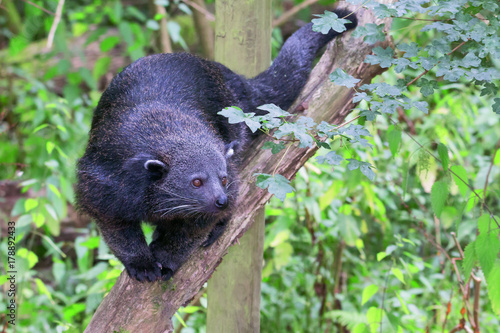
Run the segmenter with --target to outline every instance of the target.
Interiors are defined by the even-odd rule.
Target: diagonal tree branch
[[[199,291],[212,274],[231,245],[236,243],[253,222],[255,212],[265,205],[271,196],[268,192],[255,186],[255,180],[252,175],[257,172],[272,173],[277,166],[277,172],[288,178],[293,177],[296,173],[315,152],[318,148],[302,149],[292,146],[281,163],[284,152],[274,155],[268,150],[260,149],[268,139],[264,134],[254,141],[248,149],[243,162],[244,169],[240,172],[241,182],[238,207],[227,230],[216,243],[206,249],[198,248],[169,282],[141,283],[131,279],[124,271],[110,292],[104,299],[94,315],[85,332],[110,332],[124,330],[132,332],[171,332],[173,328],[170,319],[181,306],[188,303]],[[348,32],[343,37],[332,42],[318,64],[313,70],[310,78],[299,98],[291,108],[291,112],[299,113],[312,118],[317,122],[325,121],[340,124],[351,111],[354,90],[335,85],[329,81],[328,76],[336,68],[341,68],[350,74],[361,80],[360,84],[369,83],[376,76],[385,71],[379,67],[363,63],[366,56],[372,53],[372,48],[381,44],[372,45],[364,44],[361,39],[353,39]],[[356,10],[360,26],[370,23],[389,23],[391,19],[376,20],[372,12],[364,8]],[[388,37],[381,45],[385,47],[391,43]],[[348,9],[355,10],[356,6],[348,5]]]

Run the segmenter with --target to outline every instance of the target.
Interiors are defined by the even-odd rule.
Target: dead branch
[[[198,12],[204,15],[206,19],[206,20],[211,22],[215,21],[215,15],[211,13],[211,12],[207,10],[203,1],[195,0],[183,0],[183,2]]]
[[[59,0],[56,10],[55,17],[48,36],[47,43],[47,49],[51,49],[56,31],[59,23],[61,19],[63,6],[64,6],[64,1],[66,0]]]
[[[289,10],[285,12],[278,18],[274,20],[273,21],[273,27],[277,27],[280,26],[285,23],[289,20],[297,13],[301,10],[319,1],[320,0],[307,0],[293,7]]]

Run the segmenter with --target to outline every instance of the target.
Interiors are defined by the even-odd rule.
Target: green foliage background
[[[264,332],[416,332],[451,331],[462,319],[463,306],[471,311],[475,288],[471,282],[470,304],[465,304],[458,280],[468,282],[471,272],[480,279],[478,316],[481,332],[497,332],[500,325],[500,273],[498,229],[485,207],[500,221],[500,153],[499,71],[500,67],[499,6],[495,1],[440,1],[436,3],[403,0],[395,7],[374,6],[378,14],[412,19],[394,18],[390,33],[399,46],[395,50],[379,49],[366,61],[390,68],[363,92],[358,88],[360,105],[347,120],[362,116],[333,138],[299,173],[291,183],[281,180],[276,183],[281,199],[294,188],[283,203],[275,197],[266,208],[266,231],[260,328]],[[16,220],[18,332],[81,332],[124,267],[111,255],[93,223],[75,224],[72,206],[75,162],[85,148],[92,113],[107,82],[120,68],[145,55],[160,51],[154,43],[160,17],[149,13],[145,5],[125,5],[118,1],[67,1],[51,50],[44,49],[54,17],[29,4],[3,0],[2,5],[16,8],[0,18],[0,178],[3,184],[14,181],[22,190],[12,209],[6,210],[8,198],[1,198],[1,221]],[[176,50],[200,51],[190,9],[180,1],[159,1],[169,12],[169,32]],[[175,325],[184,325],[182,332],[204,332],[207,301],[205,297],[178,312]],[[390,98],[392,87],[400,88],[421,73],[435,57],[442,57],[465,39],[474,38],[450,56],[448,67],[433,68],[397,98],[410,106],[397,110]],[[372,43],[384,38],[381,26],[359,27],[353,35]],[[291,128],[281,136],[300,140],[303,145],[316,144],[309,132]],[[339,70],[330,76],[334,83],[353,87],[357,81]],[[6,223],[2,223],[0,254],[5,266],[8,248]],[[273,55],[277,55],[286,27],[273,30]],[[471,15],[489,21],[483,30],[467,25]],[[58,1],[34,0],[35,4],[55,13]],[[465,262],[457,261],[457,272],[450,259],[462,256],[451,233],[465,252]],[[321,25],[337,26],[336,19],[325,13]],[[0,294],[0,313],[6,314],[6,292]],[[1,267],[0,283],[7,288],[7,267]],[[370,164],[365,168],[338,161],[349,159]],[[307,22],[312,19],[309,8],[296,15]],[[283,3],[275,1],[276,17],[283,13]],[[475,188],[476,196],[456,175]],[[423,53],[415,53],[416,46],[429,48]],[[459,30],[477,34],[463,37]],[[145,231],[150,237],[152,230],[145,225]],[[19,13],[19,22],[12,16]]]

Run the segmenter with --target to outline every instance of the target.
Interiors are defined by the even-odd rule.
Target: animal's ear
[[[230,158],[231,157],[235,154],[235,152],[239,147],[239,142],[237,141],[233,141],[230,143],[225,145],[225,155],[226,159]]]
[[[144,168],[149,171],[149,172],[153,178],[158,179],[168,172],[168,168],[166,164],[158,160],[147,160],[144,164]]]

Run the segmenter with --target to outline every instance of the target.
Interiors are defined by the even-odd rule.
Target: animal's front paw
[[[152,282],[161,278],[162,278],[162,272],[161,265],[157,263],[152,260],[141,258],[137,259],[125,264],[125,267],[130,277],[139,281],[142,282],[146,280]]]
[[[161,270],[161,279],[164,281],[168,281],[173,276],[174,272],[173,270],[167,267],[161,267],[163,266],[159,263],[157,263]]]
[[[227,224],[227,220],[223,220],[219,222],[218,222],[210,233],[207,238],[202,244],[203,247],[208,247],[214,243],[223,233],[225,229]]]

